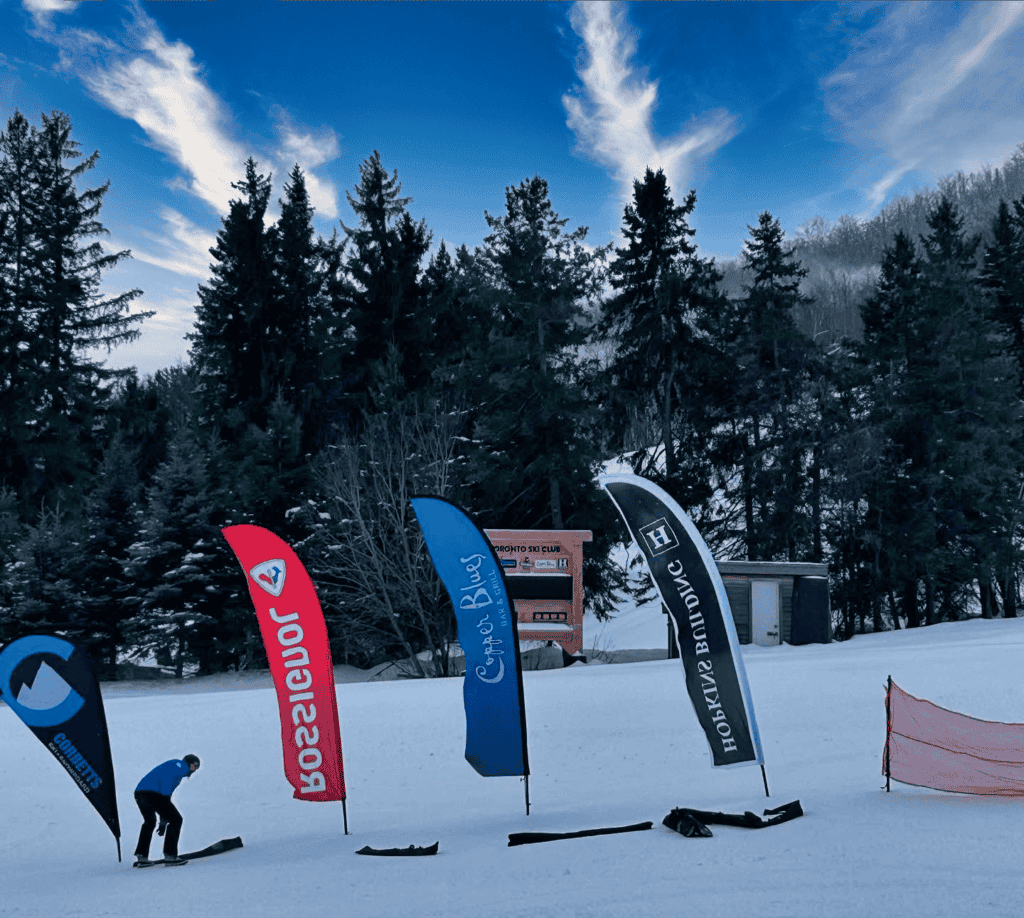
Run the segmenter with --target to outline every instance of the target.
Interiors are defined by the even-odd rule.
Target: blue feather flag
[[[458,624],[458,640],[466,658],[464,697],[467,731],[465,758],[480,775],[487,776],[529,776],[524,699],[516,614],[508,597],[500,562],[485,535],[463,511],[446,500],[435,497],[417,497],[411,499],[429,554],[452,601]]]

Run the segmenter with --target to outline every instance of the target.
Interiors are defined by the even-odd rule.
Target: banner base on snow
[[[626,826],[591,829],[565,833],[526,832],[509,834],[508,847],[558,840],[638,831],[651,829],[653,825],[651,821]]]
[[[411,845],[406,848],[375,849],[369,846],[365,846],[354,853],[360,855],[383,856],[424,856],[437,855],[440,842],[436,842],[429,846],[421,847]]]
[[[712,837],[713,834],[706,824],[725,825],[755,829],[763,828],[780,824],[804,815],[799,799],[778,807],[764,810],[765,820],[748,810],[741,815],[696,810],[688,808],[675,808],[663,820],[664,826],[686,837]]]

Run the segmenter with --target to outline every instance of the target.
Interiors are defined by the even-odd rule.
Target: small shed
[[[754,643],[763,646],[773,646],[783,643],[795,645],[830,642],[832,637],[828,584],[828,565],[821,563],[799,562],[717,561],[717,566],[725,586],[740,644]],[[670,622],[669,633],[669,656],[678,656]]]

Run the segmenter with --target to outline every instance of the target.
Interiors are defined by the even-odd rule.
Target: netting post
[[[892,680],[891,675],[888,678],[886,700],[886,738],[884,754],[884,760],[886,780],[886,792],[890,792],[890,750],[891,728],[891,702]]]

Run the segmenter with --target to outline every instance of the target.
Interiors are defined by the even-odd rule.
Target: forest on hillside
[[[547,182],[537,175],[505,188],[505,213],[485,216],[490,233],[476,249],[432,247],[432,234],[376,151],[363,162],[349,200],[359,223],[318,237],[301,168],[290,171],[276,224],[268,225],[272,179],[250,158],[218,233],[207,280],[198,287],[188,363],[146,376],[109,369],[89,355],[134,339],[150,313],[129,311],[142,290],[101,297],[102,274],[130,254],[103,249],[100,213],[107,187],[80,188],[99,153],[83,158],[67,115],[55,112],[35,127],[16,111],[0,138],[0,644],[40,630],[60,634],[86,648],[105,678],[117,678],[121,660],[154,660],[179,676],[266,665],[245,585],[219,529],[239,522],[264,525],[292,543],[319,588],[336,661],[362,666],[407,657],[423,672],[446,673],[455,618],[419,535],[408,496],[434,493],[460,504],[487,528],[590,529],[584,575],[587,607],[609,616],[627,583],[609,550],[627,536],[594,479],[602,464],[617,457],[666,489],[688,511],[718,558],[827,562],[836,636],[981,616],[1017,616],[1022,555],[1024,343],[1024,144],[1004,167],[898,200],[867,223],[810,221],[790,242],[770,212],[754,213],[741,261],[727,266],[701,256],[691,224],[698,194],[670,188],[661,170],[638,176],[622,219],[623,246],[589,247],[586,232],[552,210]]]

